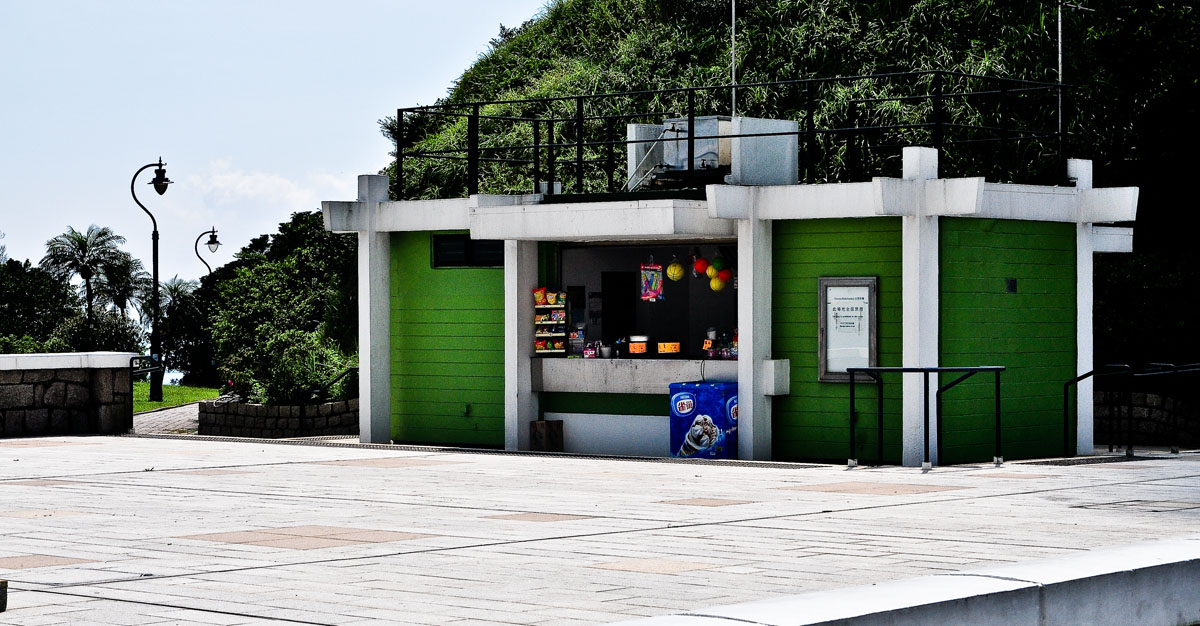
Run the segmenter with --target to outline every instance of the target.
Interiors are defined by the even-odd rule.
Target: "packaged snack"
[[[546,304],[546,287],[540,287],[533,290],[535,305],[542,305]]]
[[[554,349],[556,350],[560,350],[564,349],[565,343],[562,339],[557,339],[553,341]]]
[[[535,343],[535,351],[543,351],[547,349],[547,344],[548,344],[547,340],[536,340]]]
[[[546,303],[552,305],[558,304],[558,293],[554,291],[545,292]]]
[[[559,304],[567,304],[567,295],[565,291],[560,291],[558,294],[558,300]]]

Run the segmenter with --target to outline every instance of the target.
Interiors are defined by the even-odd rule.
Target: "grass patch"
[[[206,387],[197,387],[167,384],[163,384],[163,402],[152,402],[148,401],[149,391],[149,381],[135,381],[133,393],[134,403],[133,409],[135,413],[176,406],[218,397],[219,393],[217,389]]]

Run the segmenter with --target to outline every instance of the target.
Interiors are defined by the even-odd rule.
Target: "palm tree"
[[[102,304],[110,303],[125,316],[129,305],[149,296],[153,281],[141,261],[124,251],[118,251],[116,256],[101,267],[100,280],[97,291]]]
[[[67,232],[53,238],[46,243],[47,253],[40,262],[41,267],[65,280],[77,275],[84,281],[87,317],[91,320],[94,297],[92,280],[105,264],[115,260],[119,252],[117,246],[125,242],[125,238],[115,234],[107,227],[98,227],[94,224],[89,226],[86,233],[81,233],[69,226]]]

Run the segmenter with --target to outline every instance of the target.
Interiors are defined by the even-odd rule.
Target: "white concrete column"
[[[903,367],[937,367],[939,363],[939,226],[938,216],[928,216],[920,200],[915,215],[902,217],[902,326],[903,330],[902,363]],[[905,466],[921,466],[924,456],[924,413],[923,376],[919,374],[903,374],[903,434],[902,461]],[[907,147],[902,150],[904,179],[917,180],[937,179],[938,152],[929,148]],[[930,461],[937,464],[936,449],[935,396],[938,385],[938,375],[932,374],[928,391],[930,428],[929,433]]]
[[[376,222],[380,203],[388,199],[388,177],[377,175],[360,175],[358,179],[358,202],[364,203],[367,216],[366,230],[358,232],[359,361],[359,394],[360,398],[359,419],[360,441],[366,443],[387,443],[391,441],[390,302],[390,235],[386,232],[378,232]]]
[[[1094,255],[1093,224],[1081,221],[1076,226],[1077,309],[1076,314],[1077,360],[1076,375],[1094,370],[1093,320],[1094,276]],[[1094,378],[1089,378],[1077,383],[1077,400],[1076,454],[1089,455],[1094,452]],[[1068,159],[1068,178],[1073,179],[1078,190],[1092,189],[1092,164],[1090,160]]]
[[[532,291],[536,287],[538,250],[536,242],[507,240],[505,244],[504,296],[505,362],[505,450],[529,450],[529,423],[538,419],[537,395],[532,391],[533,317],[535,312]]]
[[[739,345],[738,372],[739,415],[738,436],[739,459],[770,460],[772,455],[772,399],[764,393],[765,385],[763,378],[764,361],[771,359],[772,327],[772,244],[773,230],[771,221],[754,219],[753,213],[750,219],[737,220],[738,252],[737,296]]]

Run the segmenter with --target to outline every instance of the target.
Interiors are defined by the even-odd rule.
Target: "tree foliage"
[[[88,227],[87,231],[82,233],[69,226],[67,232],[53,238],[46,243],[47,253],[40,262],[40,266],[63,280],[67,280],[77,275],[84,281],[85,291],[85,313],[91,316],[95,301],[93,281],[106,265],[117,262],[121,256],[117,246],[125,242],[125,238],[115,234],[107,227],[99,227],[93,224]]]
[[[1191,241],[1199,213],[1183,182],[1190,179],[1200,138],[1200,14],[1192,3],[1089,0],[1063,8],[1066,156],[1092,159],[1097,185],[1141,187],[1134,256],[1097,260],[1096,358],[1141,361],[1169,358],[1200,361],[1200,324],[1185,306],[1161,306],[1154,317],[1138,302],[1166,302],[1172,294],[1200,294],[1199,255]],[[889,0],[867,3],[844,0],[738,0],[738,81],[742,83],[936,69],[1049,82],[1057,81],[1056,3],[1038,0]],[[729,0],[553,0],[534,20],[515,29],[502,28],[490,50],[460,76],[441,103],[508,100],[727,84],[730,76]],[[1062,182],[1055,143],[1030,141],[1007,161],[992,151],[942,153],[943,176],[982,175],[997,181]],[[463,147],[468,125],[463,117],[407,116],[400,136],[395,118],[380,119],[382,132],[412,152]],[[457,197],[466,194],[466,163],[454,160],[408,159],[402,189],[405,198]],[[897,95],[885,81],[859,81],[823,94],[814,114],[818,126],[831,127],[847,122],[848,100]],[[755,115],[800,119],[793,95],[745,88],[744,104]],[[481,192],[520,193],[531,189],[529,176],[512,174],[517,168],[484,162]],[[923,119],[922,105],[893,104],[860,109],[864,124],[909,123]],[[529,128],[481,121],[481,140],[484,146],[532,144]],[[570,109],[518,103],[484,106],[488,115],[571,117]],[[836,147],[825,152],[818,180],[845,180],[847,152]],[[1032,103],[1024,113],[1041,128],[1055,127],[1055,102]],[[960,106],[948,112],[956,122],[987,123],[978,110]],[[616,99],[587,115],[629,113],[629,103]],[[879,175],[898,175],[898,157],[873,164]],[[725,113],[727,102],[701,101],[704,113]],[[1171,333],[1150,332],[1150,319],[1163,320]],[[556,124],[556,137],[571,139],[569,123]],[[589,191],[602,187],[598,172],[586,181]],[[668,98],[655,101],[669,111],[681,108]],[[906,143],[924,143],[928,140],[912,134]]]
[[[79,301],[69,283],[38,267],[32,266],[28,260],[20,262],[13,258],[0,265],[0,335],[27,336],[38,342],[47,340],[54,328],[78,313]]]
[[[262,401],[286,403],[310,400],[312,391],[330,380],[352,361],[356,343],[356,245],[353,237],[325,232],[320,212],[299,212],[270,237],[255,239],[237,255],[237,261],[219,269],[197,292],[209,294],[208,308],[217,364],[239,392]]]

